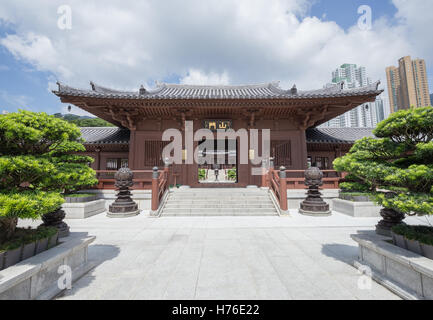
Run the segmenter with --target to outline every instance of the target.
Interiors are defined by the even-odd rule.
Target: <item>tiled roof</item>
[[[364,137],[374,137],[372,128],[314,128],[312,129],[308,129],[306,133],[308,143],[328,143],[351,144]],[[82,137],[85,141],[85,144],[129,144],[130,131],[126,129],[114,127],[81,127]]]
[[[130,137],[130,130],[116,127],[82,127],[81,130],[82,137],[86,144],[128,144]]]
[[[317,90],[313,90],[305,91],[297,90],[295,86],[292,89],[286,90],[281,89],[278,82],[254,85],[224,86],[212,86],[190,85],[171,84],[161,83],[153,90],[147,90],[143,88],[136,91],[119,91],[99,86],[91,82],[91,89],[79,89],[71,87],[58,83],[59,88],[58,91],[52,91],[59,96],[72,96],[102,98],[121,99],[302,99],[317,98],[338,97],[379,94],[383,91],[378,89],[380,81],[361,88],[343,89],[337,84],[333,86]]]
[[[375,137],[373,134],[373,128],[314,128],[306,130],[307,143],[331,143],[348,144],[352,144],[356,141],[361,139],[365,137]]]

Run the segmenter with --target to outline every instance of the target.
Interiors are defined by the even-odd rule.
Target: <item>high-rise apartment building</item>
[[[408,109],[411,107],[418,107],[429,106],[431,105],[425,60],[419,59],[411,60],[410,56],[399,58],[399,63],[398,67],[393,66],[386,68],[389,99],[391,112],[395,112],[404,109]]]
[[[376,101],[372,103],[366,103],[340,116],[329,121],[321,126],[334,127],[376,127],[377,123],[385,119],[384,108],[384,104],[381,98],[377,97]],[[332,83],[326,85],[328,86],[343,86],[343,88],[354,88],[363,87],[371,84],[371,80],[367,75],[366,68],[361,66],[359,67],[355,64],[344,64],[332,72]]]

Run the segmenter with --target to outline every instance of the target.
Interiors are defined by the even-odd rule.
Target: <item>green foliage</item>
[[[45,113],[37,113],[21,110],[16,113],[12,113],[0,116],[0,155],[22,155],[26,154],[39,155],[46,154],[59,148],[64,148],[64,144],[77,141],[81,135],[79,128],[53,116],[49,116]],[[62,152],[69,152],[78,151],[72,147]]]
[[[344,182],[340,184],[340,189],[344,192],[367,192],[369,191],[369,187],[365,184],[360,183],[356,182]]]
[[[12,191],[8,193],[0,193],[0,218],[11,218],[32,219],[36,219],[43,215],[54,211],[58,209],[64,201],[64,200],[60,194],[56,192],[30,191],[20,192],[14,192]]]
[[[386,195],[382,193],[378,193],[375,200],[382,205],[410,215],[416,214],[420,215],[433,214],[433,107],[422,108],[399,111],[384,121],[380,123],[374,132],[379,139],[365,138],[355,143],[348,154],[334,161],[334,168],[340,172],[348,172],[354,178],[363,184],[370,186],[372,192],[381,189],[393,191],[395,193]],[[343,183],[342,187],[348,191],[362,191],[360,190],[350,190],[361,186]]]
[[[102,119],[98,118],[92,118],[84,117],[72,114],[68,114],[64,115],[60,113],[57,113],[53,115],[57,118],[58,118],[62,119],[70,123],[72,123],[78,126],[79,127],[114,127],[114,125]]]
[[[395,234],[403,236],[408,239],[418,241],[421,243],[429,245],[433,245],[433,227],[427,226],[412,226],[404,224],[400,224],[393,227],[392,230]]]
[[[237,177],[237,174],[236,169],[229,169],[227,172],[228,179],[231,180],[236,181]]]
[[[419,143],[427,143],[433,140],[433,107],[424,107],[422,108],[417,108],[399,111],[390,115],[388,119],[379,123],[377,127],[374,131],[375,135],[380,138],[388,138],[397,143],[405,143],[413,146]]]
[[[20,110],[21,111],[0,116],[0,241],[11,237],[15,229],[17,218],[24,218],[36,219],[47,213],[57,210],[63,202],[60,192],[76,190],[96,184],[95,172],[87,165],[92,162],[92,158],[75,154],[85,149],[80,140],[81,133],[78,127],[63,120],[46,114]]]
[[[62,195],[65,197],[78,198],[90,197],[95,195],[96,194],[88,193],[76,193],[74,194],[66,194]],[[169,186],[172,187],[172,185]]]
[[[22,228],[17,228],[13,238],[6,242],[0,245],[0,252],[8,250],[13,250],[18,248],[24,245],[54,236],[58,231],[58,229],[54,227],[38,227],[37,229],[33,229],[29,228],[28,229]]]
[[[376,195],[376,201],[381,205],[387,208],[391,208],[398,211],[411,215],[415,214],[420,215],[431,215],[433,212],[433,198],[432,194],[425,194],[409,192],[405,193],[401,192],[392,197],[387,196],[381,192]]]
[[[200,169],[199,168],[198,173],[199,180],[204,180],[206,177],[206,170],[204,169]]]
[[[80,130],[74,125],[53,116],[49,116],[44,113],[35,113],[22,110],[18,112],[0,116],[0,177],[0,189],[4,190],[23,189],[50,191],[74,191],[97,183],[94,171],[87,165],[94,160],[90,157],[73,154],[85,150],[79,139],[81,134]]]

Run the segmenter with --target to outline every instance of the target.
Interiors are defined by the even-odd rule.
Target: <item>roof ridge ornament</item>
[[[294,84],[292,88],[290,90],[291,95],[297,95],[298,90],[297,89],[296,84]]]
[[[145,95],[147,91],[142,84],[139,90],[139,95]]]

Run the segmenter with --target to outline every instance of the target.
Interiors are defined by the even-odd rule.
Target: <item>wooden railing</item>
[[[278,170],[272,168],[267,171],[264,169],[262,177],[262,187],[269,187],[275,196],[279,204],[281,210],[284,211],[288,210],[288,205],[287,190],[306,189],[304,176],[305,172],[304,170],[287,170],[283,167]],[[323,186],[320,188],[327,189],[339,189],[339,182],[347,175],[344,173],[339,173],[333,170],[323,170],[324,177],[323,180]]]
[[[138,190],[152,190],[152,198],[151,202],[152,210],[157,210],[159,207],[160,201],[169,187],[169,180],[170,176],[169,171],[169,167],[165,167],[162,171],[156,167],[151,170],[132,170],[134,177],[133,179],[134,185],[131,189]],[[93,188],[100,189],[106,189],[111,190],[116,189],[114,176],[117,171],[107,170],[96,170],[96,176],[98,180],[98,184]]]
[[[153,169],[152,178],[152,191],[151,210],[153,211],[157,211],[160,205],[160,203],[166,191],[168,190],[169,186],[168,182],[169,176],[169,168],[167,167],[166,166],[162,172],[158,171],[158,170],[157,166]]]
[[[306,188],[304,183],[305,179],[304,175],[305,171],[303,170],[286,170],[287,180],[287,189],[291,190],[296,189],[304,189]],[[324,176],[323,179],[323,184],[320,188],[327,189],[339,189],[339,184],[340,180],[344,178],[345,175],[338,172],[334,170],[322,170]]]
[[[131,189],[138,190],[150,190],[152,186],[152,170],[132,170],[134,177],[133,181],[134,185]],[[106,189],[111,190],[115,189],[115,183],[114,174],[118,171],[106,170],[96,170],[96,177],[98,180],[98,184],[93,188],[100,189]]]
[[[287,188],[287,184],[286,169],[282,166],[279,171],[271,168],[267,174],[267,179],[262,178],[262,183],[266,182],[271,191],[273,192],[279,204],[280,209],[283,211],[287,211],[288,209]]]

